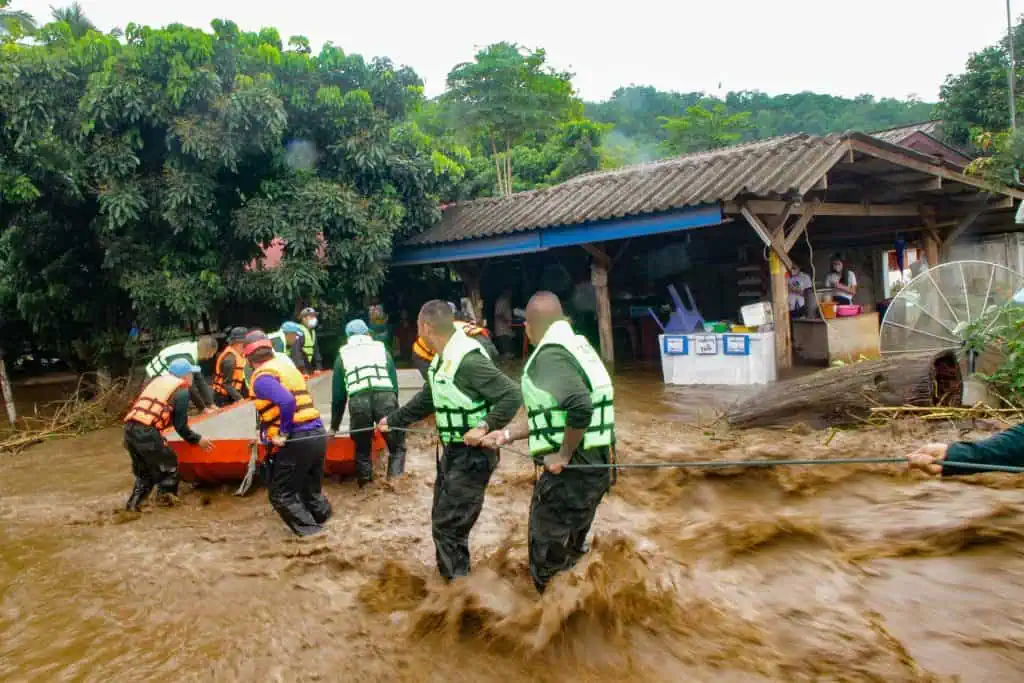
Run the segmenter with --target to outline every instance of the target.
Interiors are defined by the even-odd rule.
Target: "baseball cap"
[[[281,324],[281,331],[285,333],[290,333],[302,335],[304,334],[304,328],[299,324],[295,322],[291,321],[287,321]]]
[[[197,365],[193,365],[190,361],[184,358],[179,358],[172,361],[168,366],[168,371],[173,375],[180,378],[183,378],[189,375],[201,372],[201,368]]]
[[[299,317],[300,319],[307,316],[312,315],[317,315],[317,311],[312,307],[305,307],[300,313]]]
[[[239,342],[245,340],[248,330],[243,327],[234,327],[229,332],[227,340],[230,343]]]
[[[369,329],[366,323],[360,319],[355,319],[346,324],[345,331],[346,336],[365,335],[369,334]]]

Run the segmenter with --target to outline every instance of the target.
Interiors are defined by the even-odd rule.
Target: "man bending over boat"
[[[269,501],[295,535],[304,536],[318,533],[333,511],[322,491],[323,472],[327,446],[327,435],[304,378],[294,366],[276,356],[271,341],[261,331],[248,334],[244,354],[254,369],[251,386],[262,438],[270,450],[266,462]]]
[[[188,422],[188,409],[192,384],[200,369],[182,357],[168,363],[164,373],[153,378],[144,387],[124,419],[124,444],[131,457],[135,484],[126,505],[128,511],[137,511],[156,485],[160,494],[177,495],[179,481],[177,457],[169,447],[162,434],[172,423],[181,438],[208,451],[214,449],[211,441],[190,429]]]

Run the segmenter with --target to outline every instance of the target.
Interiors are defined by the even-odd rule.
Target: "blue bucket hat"
[[[367,335],[370,333],[368,326],[362,319],[355,319],[346,324],[345,331],[346,336]]]
[[[188,360],[184,358],[179,358],[172,361],[168,366],[168,371],[173,375],[180,378],[183,378],[190,375],[201,372],[201,367],[194,365]]]
[[[300,324],[293,321],[287,321],[282,324],[280,329],[284,333],[290,333],[300,335],[304,335],[304,328]]]

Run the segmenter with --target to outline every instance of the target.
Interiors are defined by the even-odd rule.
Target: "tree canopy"
[[[230,21],[215,21],[212,33],[175,24],[161,29],[128,24],[122,39],[88,30],[80,37],[62,20],[40,27],[41,45],[4,44],[0,52],[0,301],[5,319],[21,320],[36,336],[76,348],[80,356],[93,357],[105,331],[126,330],[131,320],[155,327],[196,319],[231,299],[250,300],[263,296],[285,308],[297,301],[327,301],[340,306],[355,304],[382,285],[393,239],[433,223],[448,180],[445,153],[406,118],[422,101],[422,83],[414,72],[383,59],[367,61],[331,45],[311,56],[306,39],[294,38],[287,50],[274,29],[243,33]],[[283,240],[281,266],[267,271],[258,267],[262,247]]]

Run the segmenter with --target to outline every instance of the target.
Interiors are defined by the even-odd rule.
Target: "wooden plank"
[[[771,282],[771,299],[774,323],[775,349],[777,370],[792,368],[792,344],[790,316],[788,302],[788,289],[786,283],[786,272],[783,268],[781,260],[775,250],[771,250],[769,256],[769,263]]]
[[[741,208],[741,213],[765,244],[771,248],[772,253],[776,253],[778,257],[785,265],[787,269],[792,269],[792,262],[785,249],[781,236],[777,240],[761,218],[753,213],[745,206]]]
[[[816,213],[816,209],[822,203],[818,200],[813,200],[804,209],[803,213],[790,230],[784,239],[784,248],[787,253],[791,251],[796,242],[806,230]]]
[[[977,177],[968,176],[945,167],[931,164],[908,155],[903,154],[876,146],[867,141],[855,139],[851,141],[854,150],[876,158],[884,160],[895,165],[915,170],[988,191],[1024,200],[1024,192],[1002,186],[995,186]]]
[[[603,249],[595,245],[584,245],[587,251],[594,256],[591,266],[591,282],[595,289],[598,308],[597,312],[599,329],[600,349],[602,360],[611,368],[614,364],[614,342],[608,277],[609,273],[609,259]]]
[[[888,217],[919,216],[919,206],[914,203],[886,204],[870,204],[821,202],[814,211],[817,216],[870,217]],[[779,200],[750,200],[743,202],[726,202],[724,206],[724,212],[728,214],[742,214],[741,206],[746,206],[753,214],[778,214],[784,210],[786,202]],[[806,211],[806,206],[794,210],[798,215]]]

